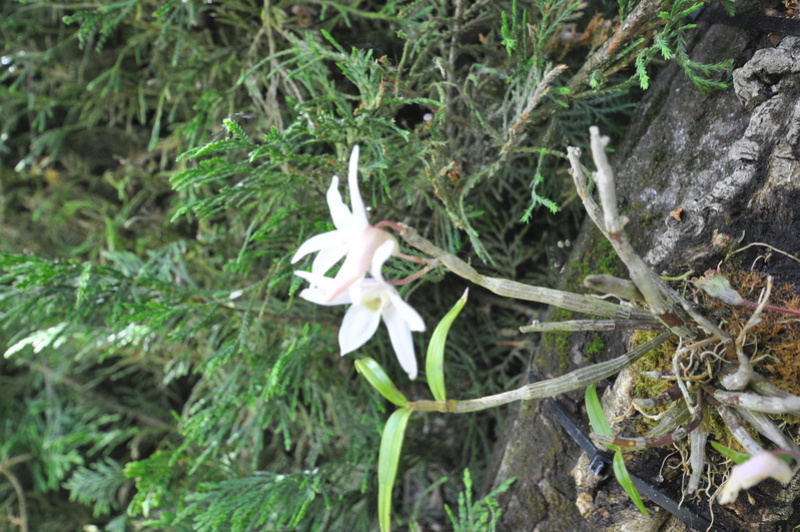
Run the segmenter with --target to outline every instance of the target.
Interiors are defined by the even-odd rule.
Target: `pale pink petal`
[[[410,379],[415,379],[417,375],[417,364],[411,331],[401,315],[393,305],[391,305],[382,310],[382,315],[388,329],[391,342],[397,358],[400,363],[402,368],[408,373]]]
[[[353,210],[352,215],[356,226],[362,229],[367,227],[369,224],[365,207],[360,194],[358,178],[358,168],[359,146],[357,145],[353,148],[349,162],[348,181],[351,203]]]
[[[334,279],[329,292],[328,297],[332,299],[347,291],[352,285],[362,279],[367,270],[363,263],[363,256],[356,254],[351,250]]]
[[[371,311],[365,307],[358,305],[353,305],[347,311],[344,317],[339,333],[339,340],[341,355],[345,355],[359,348],[371,338],[377,329],[380,321],[380,312]]]
[[[768,478],[774,478],[785,484],[794,477],[790,466],[771,451],[761,451],[744,462],[733,467],[729,479],[721,490],[717,500],[721,504],[729,504],[735,502],[740,490],[749,488]]]
[[[393,238],[390,233],[369,227],[354,239],[346,258],[335,278],[335,282],[330,289],[329,298],[334,298],[345,291],[356,282],[364,278],[371,265],[375,269],[376,260],[380,261],[381,266],[396,247],[397,243],[392,241],[390,245],[383,249],[382,245]],[[377,249],[381,249],[381,257],[375,258]],[[383,277],[377,277],[381,282]]]
[[[298,296],[303,299],[313,303],[326,306],[331,306],[335,303],[326,301],[326,292],[323,288],[319,287],[313,287],[311,288],[307,288],[301,291]]]
[[[338,189],[339,180],[338,176],[334,176],[326,195],[328,205],[330,210],[332,220],[336,229],[346,229],[350,227],[353,222],[353,216],[349,209],[344,203]]]

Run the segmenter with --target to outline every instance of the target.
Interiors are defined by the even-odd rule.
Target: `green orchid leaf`
[[[744,462],[750,458],[748,454],[739,452],[729,448],[714,441],[711,441],[711,446],[719,452],[719,453],[733,461],[736,464],[740,464]]]
[[[623,488],[637,507],[644,515],[649,517],[649,514],[643,503],[639,494],[628,472],[625,464],[623,455],[621,451],[616,451],[613,458],[612,463],[614,473],[618,481]]]
[[[412,411],[406,407],[394,412],[385,425],[381,441],[378,464],[378,481],[379,485],[378,498],[378,505],[380,528],[381,532],[391,532],[391,504],[393,488],[397,473],[405,430]]]
[[[585,403],[591,427],[594,432],[600,435],[609,436],[613,436],[614,434],[604,412],[596,391],[596,384],[593,383],[587,387],[585,394]],[[607,446],[612,450],[616,451],[619,450],[619,446]]]
[[[612,465],[615,476],[620,484],[637,507],[644,515],[649,516],[649,514],[644,506],[638,491],[634,485],[625,465],[624,458],[619,446],[613,445],[608,445],[609,449],[615,451],[612,462]],[[585,394],[585,401],[587,412],[593,431],[598,434],[608,436],[613,436],[614,434],[603,410],[596,391],[596,386],[594,383],[587,387]]]
[[[434,331],[428,347],[426,358],[426,374],[429,387],[434,397],[438,401],[446,401],[446,397],[444,377],[444,352],[448,333],[451,326],[455,319],[461,311],[466,303],[468,295],[468,287],[461,297],[439,323]]]
[[[380,365],[374,359],[367,357],[355,360],[355,365],[358,372],[367,379],[367,380],[378,392],[395,405],[402,407],[406,406],[408,402],[406,398],[397,388]]]

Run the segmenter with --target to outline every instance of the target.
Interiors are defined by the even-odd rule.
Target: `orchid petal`
[[[358,257],[351,252],[346,258],[329,289],[328,298],[333,299],[345,292],[352,286],[363,278],[367,269],[361,268],[358,262]]]
[[[417,375],[417,364],[411,332],[407,323],[401,314],[394,305],[391,305],[382,310],[382,315],[387,327],[392,345],[396,356],[402,367],[408,374],[410,379],[415,379]]]
[[[729,478],[721,490],[717,500],[721,504],[729,504],[735,502],[740,490],[749,488],[768,478],[774,478],[785,484],[793,478],[792,468],[771,451],[762,451],[754,455],[746,461],[733,467]]]
[[[345,260],[335,278],[335,282],[330,288],[329,298],[333,299],[364,277],[371,264],[374,277],[382,282],[384,281],[379,272],[380,268],[397,246],[390,234],[372,227],[367,227],[350,249]],[[378,275],[374,276],[377,270]]]
[[[292,258],[291,263],[294,263],[298,261],[307,254],[322,250],[330,245],[331,237],[335,238],[335,234],[339,231],[332,231],[316,235],[310,238],[303,243]]]
[[[353,220],[357,227],[362,229],[369,226],[365,206],[360,194],[358,178],[358,168],[359,146],[357,145],[353,148],[349,162],[348,179],[348,183],[350,194],[351,203],[353,210],[352,214]]]
[[[344,203],[341,195],[338,189],[339,180],[338,176],[334,176],[326,195],[327,201],[334,226],[338,229],[347,229],[353,222],[353,216],[349,209]]]
[[[423,319],[415,309],[401,298],[397,292],[392,286],[392,292],[389,293],[392,306],[403,321],[408,324],[409,329],[417,332],[421,332],[426,330],[425,324]]]
[[[316,275],[310,272],[302,271],[295,271],[294,274],[306,280],[311,284],[310,288],[305,289],[299,293],[299,297],[308,301],[325,306],[330,306],[353,303],[349,293],[344,293],[329,301],[327,296],[332,279],[325,277]]]
[[[325,233],[329,236],[326,246],[320,249],[312,264],[312,272],[318,275],[324,275],[347,254],[349,248],[348,235],[343,231]]]
[[[323,288],[317,287],[312,288],[307,288],[301,291],[298,295],[301,298],[312,303],[325,306],[331,306],[346,303],[346,302],[327,301],[326,295],[327,293]],[[345,297],[345,294],[341,295]]]
[[[344,317],[339,333],[339,340],[341,355],[343,356],[359,348],[373,336],[378,327],[380,320],[380,312],[376,312],[356,304],[349,308]]]
[[[389,238],[378,246],[373,252],[370,270],[372,277],[382,282],[384,281],[381,271],[384,264],[399,248],[397,241],[390,235],[388,233],[382,232],[389,237]]]
[[[303,289],[298,295],[301,298],[307,301],[324,306],[333,306],[346,304],[350,304],[352,301],[347,293],[342,294],[338,297],[330,301],[327,298],[327,291],[319,287]]]

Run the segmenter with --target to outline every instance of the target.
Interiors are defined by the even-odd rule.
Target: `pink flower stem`
[[[399,233],[404,230],[404,226],[396,222],[386,220],[382,220],[374,225],[374,227],[380,229],[384,227],[388,227]]]
[[[411,282],[417,279],[429,271],[435,268],[439,265],[438,259],[434,259],[426,261],[426,266],[417,272],[405,278],[397,280],[391,280],[387,281],[389,284],[397,286],[406,284]]]
[[[428,262],[427,260],[421,257],[414,256],[402,253],[397,253],[399,254],[394,255],[399,258],[420,264],[427,264]]]
[[[393,256],[419,264],[425,264],[425,267],[414,274],[402,279],[396,280],[391,280],[387,281],[389,284],[397,286],[407,284],[419,278],[426,273],[439,265],[438,259],[427,259],[402,253],[398,253]],[[390,228],[399,233],[406,231],[406,226],[396,222],[385,220],[375,223],[374,228],[381,229],[385,227]]]
[[[397,286],[407,284],[417,279],[426,273],[431,269],[428,265],[417,272],[405,278],[397,280],[391,280],[387,281],[389,284]]]
[[[767,310],[787,314],[800,316],[800,311],[796,310],[789,309],[765,305],[763,310]],[[754,308],[759,307],[757,303],[741,299],[738,303]]]
[[[374,225],[375,228],[380,229],[386,227],[390,228],[399,233],[404,230],[404,226],[401,224],[392,221],[384,220],[379,222]],[[398,253],[393,255],[402,259],[421,264],[428,264],[428,260],[421,257],[414,256],[402,253]]]

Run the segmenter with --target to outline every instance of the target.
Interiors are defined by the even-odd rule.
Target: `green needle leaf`
[[[385,425],[381,441],[378,465],[378,480],[379,484],[378,505],[380,526],[381,532],[391,532],[391,502],[393,487],[396,477],[405,430],[412,411],[405,407],[394,412]]]
[[[428,384],[434,397],[438,401],[446,401],[446,396],[444,378],[444,370],[443,366],[446,341],[449,330],[455,319],[461,311],[466,303],[468,295],[468,287],[461,297],[439,323],[434,331],[428,347],[426,358],[426,373]]]
[[[380,365],[372,358],[367,357],[355,360],[355,365],[358,372],[367,379],[367,380],[378,392],[395,405],[402,407],[406,406],[408,402],[406,398],[397,388]]]

